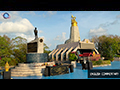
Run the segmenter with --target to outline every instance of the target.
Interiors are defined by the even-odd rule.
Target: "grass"
[[[93,65],[102,65],[107,64],[111,64],[111,60],[100,60],[98,61],[92,61]]]

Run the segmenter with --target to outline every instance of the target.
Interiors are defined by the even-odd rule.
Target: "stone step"
[[[42,71],[46,68],[41,68],[43,69],[11,69],[11,72],[27,72],[38,71]]]
[[[40,66],[45,63],[19,63],[18,66],[17,66],[13,69],[11,69],[11,76],[42,76],[46,67],[47,66]],[[51,64],[52,65],[56,63],[54,62],[46,62],[50,65]]]
[[[17,77],[22,76],[20,77],[27,76],[42,76],[44,74],[41,73],[37,74],[39,73],[35,74],[14,74],[16,73],[13,74],[12,72],[11,76],[16,76]]]
[[[11,72],[11,74],[39,74],[43,72],[39,71],[36,71],[38,72],[32,71],[34,72]]]
[[[31,63],[29,64],[19,63],[18,66],[23,67],[29,67],[40,66],[45,63]]]
[[[15,67],[15,69],[37,69],[46,68],[46,66],[42,66],[38,67]]]
[[[18,63],[18,66],[23,67],[27,67],[25,66],[29,67],[40,66],[45,63]],[[56,63],[54,62],[47,62],[48,64],[52,64],[52,65]]]

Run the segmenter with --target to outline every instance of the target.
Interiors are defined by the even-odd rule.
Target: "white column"
[[[52,52],[53,54],[56,49],[55,49],[51,52],[50,52],[48,56],[49,56],[49,58],[50,60],[52,56]]]
[[[43,51],[44,46],[44,42],[43,38],[38,38],[37,41],[37,46],[38,44],[37,49],[37,53],[44,53],[44,49]]]
[[[59,53],[64,49],[61,48],[56,54],[56,61],[58,61],[58,57]]]
[[[61,54],[61,61],[63,61],[63,54],[64,54],[67,49],[68,51],[68,48],[66,48]]]
[[[78,51],[76,50],[80,48],[78,47],[77,47],[72,51]]]
[[[71,51],[73,48],[72,46],[66,53],[66,60],[67,62],[69,58],[68,55]]]
[[[98,54],[100,53],[94,48],[95,52]]]
[[[56,50],[55,48],[53,51],[49,53],[49,56]]]
[[[60,49],[54,50],[56,51],[52,54],[52,58],[54,61],[54,54]]]

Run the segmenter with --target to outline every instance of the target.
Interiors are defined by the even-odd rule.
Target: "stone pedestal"
[[[48,54],[46,53],[28,53],[27,55],[26,53],[26,58],[28,63],[38,63],[47,62],[48,60]]]
[[[30,41],[32,42],[27,43],[27,48],[26,61],[28,63],[38,63],[47,62],[48,60],[48,54],[43,52],[45,51],[43,50],[44,46],[44,44],[43,40],[44,42],[43,38],[35,38],[37,39]]]

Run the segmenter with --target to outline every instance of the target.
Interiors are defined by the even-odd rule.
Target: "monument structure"
[[[27,44],[27,49],[26,60],[27,58],[26,62],[30,63],[37,62],[47,62],[48,60],[48,54],[43,52],[45,51],[43,50],[44,46],[44,39],[40,37],[39,39],[37,34],[38,32],[36,26],[34,32],[35,36],[35,39],[28,43]]]
[[[75,19],[77,18],[75,16],[74,18],[72,14],[71,19],[72,17],[71,21],[70,34],[70,39],[66,40],[65,43],[65,44],[73,42],[77,42],[80,41],[80,37],[79,30],[77,23]]]
[[[68,61],[69,59],[69,53],[72,52],[77,52],[77,54],[79,54],[85,52],[90,52],[95,51],[96,54],[100,54],[99,53],[95,48],[95,46],[93,42],[89,42],[91,41],[88,39],[84,39],[82,42],[80,39],[79,29],[77,24],[76,17],[75,18],[72,14],[71,18],[71,22],[70,33],[70,38],[64,42],[66,43],[64,44],[57,45],[56,49],[55,49],[50,53],[49,54],[49,58],[56,61]]]

